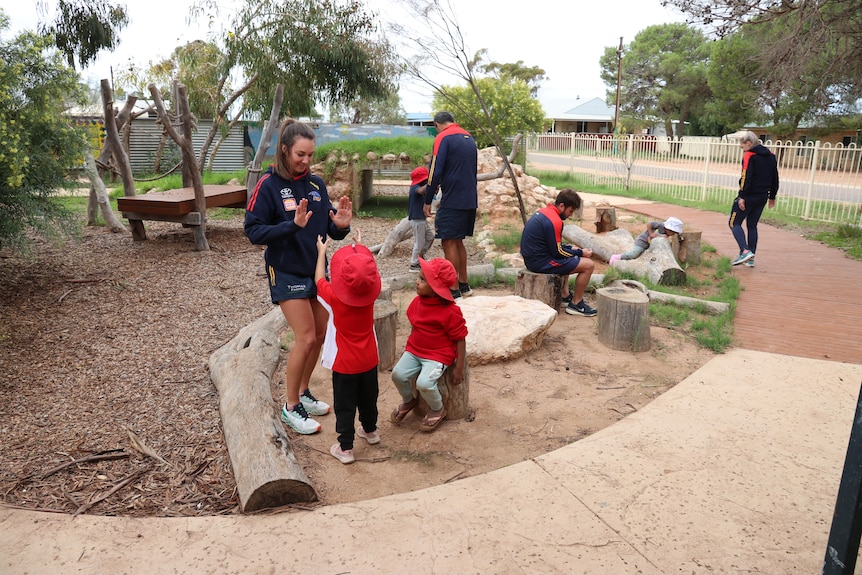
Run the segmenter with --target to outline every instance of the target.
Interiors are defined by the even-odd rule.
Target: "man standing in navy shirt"
[[[434,142],[432,159],[425,198],[424,213],[430,217],[431,203],[437,190],[441,189],[441,199],[435,218],[436,237],[441,239],[441,245],[445,258],[454,265],[458,277],[458,285],[451,290],[455,299],[472,294],[467,275],[467,254],[463,241],[466,236],[473,236],[478,202],[476,177],[477,173],[478,153],[476,144],[471,134],[459,126],[450,112],[442,111],[435,115],[434,122],[438,132]]]

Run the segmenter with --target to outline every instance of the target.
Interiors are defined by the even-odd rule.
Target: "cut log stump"
[[[374,324],[378,347],[378,370],[385,371],[391,369],[395,364],[397,359],[396,354],[396,342],[398,318],[398,307],[391,301],[377,299],[374,305]]]
[[[610,206],[603,206],[601,207],[596,207],[596,219],[595,223],[596,229],[596,233],[602,233],[612,231],[618,228],[615,208]]]
[[[556,274],[543,274],[531,272],[523,267],[518,273],[516,280],[515,290],[515,294],[526,299],[532,299],[540,301],[544,303],[553,309],[558,310],[561,304],[562,298],[562,288],[564,276]]]
[[[279,360],[280,350],[278,332],[285,324],[281,309],[276,307],[269,313],[241,330],[237,336],[211,355],[209,363],[211,377],[219,393],[219,404],[225,440],[235,477],[240,505],[244,513],[296,503],[317,501],[317,495],[296,458],[279,417],[280,406],[274,406],[271,393],[270,382]]]
[[[700,263],[702,247],[701,249],[702,231],[698,230],[684,230],[683,234],[674,235],[670,240],[672,252],[677,261],[681,263],[696,264]]]
[[[447,368],[443,375],[438,381],[438,390],[440,391],[447,414],[446,419],[454,420],[466,418],[471,412],[469,404],[469,365],[466,364],[464,378],[460,385],[452,384],[452,367]],[[422,415],[427,414],[430,409],[427,403],[421,397],[416,389],[415,379],[411,383],[413,391],[413,395],[419,399],[417,409],[417,413]]]
[[[649,350],[651,346],[649,315],[649,296],[637,290],[621,287],[609,287],[597,290],[597,315],[598,337],[599,341],[611,349],[625,351],[640,352]]]

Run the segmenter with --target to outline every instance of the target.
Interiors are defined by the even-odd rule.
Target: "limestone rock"
[[[468,326],[467,347],[468,365],[486,364],[516,358],[540,347],[548,330],[557,316],[557,311],[536,300],[530,300],[514,295],[506,296],[476,296],[460,299],[459,304]]]

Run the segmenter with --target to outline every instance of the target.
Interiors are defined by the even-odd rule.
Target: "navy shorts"
[[[573,256],[564,260],[551,260],[539,266],[528,267],[527,269],[534,273],[565,275],[571,275],[579,264],[581,257],[579,256]]]
[[[439,239],[463,239],[469,236],[473,236],[477,210],[473,209],[464,210],[460,209],[454,209],[438,208],[435,220],[435,237]]]
[[[276,270],[273,266],[267,265],[267,274],[271,295],[271,300],[273,304],[277,304],[281,301],[295,299],[303,299],[316,298],[317,294],[316,285],[312,277],[307,277],[297,276]]]

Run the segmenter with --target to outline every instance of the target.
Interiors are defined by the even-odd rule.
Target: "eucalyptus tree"
[[[673,23],[650,26],[638,33],[633,40],[623,51],[624,55],[620,64],[617,46],[607,47],[600,59],[601,79],[609,86],[608,99],[614,101],[618,74],[618,65],[621,65],[620,112],[643,120],[653,117],[661,118],[668,136],[680,136],[682,127],[692,114],[699,114],[711,96],[707,76],[711,46],[704,34],[698,30],[683,24]]]
[[[779,2],[771,0],[663,0],[662,4],[676,8],[689,16],[690,20],[719,37],[725,37],[740,31],[751,34],[764,27],[781,33],[767,33],[769,41],[760,43],[754,56],[758,63],[758,83],[762,91],[773,94],[800,90],[799,81],[814,85],[812,100],[816,109],[836,111],[841,108],[853,110],[862,93],[862,0],[783,0]]]

